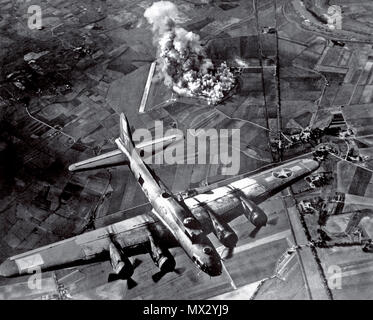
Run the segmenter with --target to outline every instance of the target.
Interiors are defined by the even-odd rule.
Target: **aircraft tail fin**
[[[130,155],[135,147],[132,138],[131,130],[127,119],[123,112],[120,116],[120,138],[121,146],[125,148],[129,155]]]
[[[143,159],[148,159],[155,156],[160,152],[162,152],[170,145],[183,139],[183,134],[176,132],[167,135],[161,138],[154,139],[140,142],[136,145],[133,141],[132,135],[128,121],[124,114],[121,114],[120,119],[120,138],[116,139],[117,149],[86,160],[75,163],[69,166],[69,170],[72,172],[76,172],[100,169],[101,168],[107,168],[124,165],[128,165],[131,158],[132,152],[134,148]]]

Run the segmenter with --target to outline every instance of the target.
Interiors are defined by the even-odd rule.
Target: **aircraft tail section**
[[[115,166],[128,165],[132,152],[135,147],[134,142],[133,144],[132,136],[128,122],[128,121],[123,112],[120,116],[120,135],[119,142],[116,141],[118,149],[83,161],[70,165],[68,169],[72,172],[75,172],[93,170],[103,168],[109,168]]]
[[[132,136],[129,124],[127,119],[123,112],[120,116],[120,138],[116,140],[119,149],[123,151],[129,159],[131,156],[132,152],[135,147],[132,138]]]
[[[120,137],[116,141],[118,149],[100,155],[74,164],[70,165],[69,170],[73,172],[85,171],[124,165],[128,165],[134,148],[141,156],[143,160],[150,159],[154,156],[163,151],[170,145],[183,139],[183,135],[179,133],[172,133],[160,138],[144,141],[137,144],[133,143],[132,135],[128,121],[124,114],[121,114],[120,119]]]

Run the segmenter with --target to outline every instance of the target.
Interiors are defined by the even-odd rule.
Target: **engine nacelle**
[[[226,223],[219,221],[217,217],[212,213],[210,213],[210,218],[212,222],[213,228],[213,232],[219,241],[226,247],[231,248],[235,247],[238,241],[238,237],[231,227]]]
[[[256,227],[261,227],[266,226],[268,220],[267,216],[262,209],[257,206],[254,202],[248,199],[241,197],[241,202],[244,210],[243,211],[244,214],[251,223]]]
[[[120,275],[126,278],[130,278],[133,274],[134,270],[133,266],[128,257],[123,254],[117,247],[114,243],[110,243],[109,247],[110,259],[111,265],[113,269],[113,271],[116,275]]]
[[[163,248],[151,237],[149,237],[150,243],[150,248],[149,252],[152,259],[156,266],[164,273],[171,272],[175,269],[176,263],[174,258],[167,248]]]

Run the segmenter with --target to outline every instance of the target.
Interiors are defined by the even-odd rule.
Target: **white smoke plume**
[[[153,27],[154,41],[158,48],[158,60],[161,69],[160,71],[166,85],[170,87],[177,93],[181,95],[193,97],[205,97],[210,104],[218,104],[224,97],[235,85],[235,77],[225,62],[216,67],[211,60],[207,58],[200,41],[200,37],[196,34],[188,31],[178,26],[176,22],[180,19],[180,15],[176,5],[169,1],[160,1],[155,3],[145,10],[144,16]]]

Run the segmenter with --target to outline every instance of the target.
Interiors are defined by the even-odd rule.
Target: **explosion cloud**
[[[160,65],[160,73],[166,85],[171,88],[179,95],[194,97],[204,97],[208,100],[209,104],[218,104],[230,90],[234,87],[235,81],[235,77],[225,62],[216,67],[211,60],[207,58],[200,41],[200,37],[196,34],[188,31],[178,26],[177,21],[180,17],[178,9],[172,2],[166,1],[155,2],[154,4],[145,10],[144,16],[153,28],[154,42],[158,49],[158,61]]]

